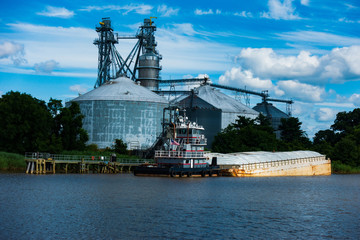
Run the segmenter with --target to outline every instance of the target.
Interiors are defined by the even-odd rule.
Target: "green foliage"
[[[313,143],[313,150],[317,151],[331,158],[336,167],[333,171],[344,173],[357,172],[353,169],[360,169],[360,109],[355,109],[350,112],[342,112],[338,113],[333,125],[332,124],[331,129],[319,131],[315,135]]]
[[[79,105],[73,102],[68,108],[63,108],[60,100],[53,99],[51,98],[48,104],[29,95],[24,93],[14,92],[11,91],[4,95],[0,99],[0,151],[10,152],[23,154],[25,152],[47,152],[56,153],[64,150],[83,150],[88,139],[88,135],[82,127],[82,122],[83,116],[81,115]]]
[[[246,151],[273,151],[277,149],[277,140],[269,121],[268,121],[261,115],[255,119],[251,119],[240,116],[236,121],[236,123],[230,125],[215,137],[212,147],[213,151],[218,152],[224,153]]]
[[[45,102],[32,97],[32,96],[24,93],[14,92],[11,91],[4,95],[0,99],[0,150],[8,152],[21,153],[28,151],[47,151],[50,141],[52,117],[47,108]]]
[[[331,127],[335,132],[339,132],[342,134],[351,134],[353,131],[355,127],[360,126],[360,109],[358,108],[356,109],[355,109],[351,112],[339,112],[337,115],[333,125]]]
[[[332,171],[333,173],[348,174],[359,174],[360,172],[360,167],[355,167],[348,165],[345,164],[338,161],[332,161]]]
[[[306,135],[306,134],[301,128],[302,123],[300,122],[298,118],[291,117],[289,118],[282,118],[281,121],[281,125],[279,126],[279,130],[281,130],[281,139],[282,141],[280,150],[285,151],[302,150],[311,148],[311,142]]]
[[[26,168],[26,164],[24,160],[24,156],[22,155],[17,154],[13,153],[0,152],[0,170],[11,170],[9,171],[18,170],[23,170]]]
[[[55,116],[58,120],[57,130],[59,131],[59,136],[61,137],[62,145],[64,150],[81,150],[85,149],[85,144],[88,140],[88,136],[86,132],[82,127],[82,120],[84,116],[81,115],[80,108],[78,104],[73,101],[70,106],[66,108],[61,109],[60,115]]]
[[[114,148],[115,152],[121,154],[127,154],[128,150],[127,152],[127,144],[122,141],[122,139],[115,139],[115,143]]]

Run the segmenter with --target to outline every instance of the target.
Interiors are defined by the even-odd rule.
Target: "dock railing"
[[[71,155],[55,154],[36,152],[26,152],[25,155],[25,160],[34,160],[39,159],[50,160],[54,160],[58,162],[73,162],[82,162],[80,161],[89,162],[107,162],[111,161],[111,160],[110,156],[92,155]],[[122,158],[118,158],[117,156],[116,161],[117,163],[132,164],[154,163],[154,159],[140,159]]]

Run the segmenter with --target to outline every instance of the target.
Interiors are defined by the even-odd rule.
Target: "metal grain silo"
[[[116,139],[121,139],[128,144],[128,149],[144,149],[150,147],[155,141],[162,130],[161,121],[164,107],[168,106],[168,101],[162,97],[154,93],[148,89],[137,84],[128,78],[122,77],[108,82],[95,89],[80,96],[72,100],[80,105],[81,112],[85,117],[83,121],[83,128],[89,133],[89,144],[97,144],[99,148],[111,147]]]
[[[233,122],[240,116],[244,116],[253,119],[257,117],[259,113],[243,104],[231,97],[208,85],[203,85],[193,90],[192,94],[183,96],[174,100],[173,102],[186,109],[186,113],[190,120],[196,121],[205,128],[205,134],[208,140],[207,146],[210,148],[216,134]]]
[[[139,57],[138,76],[137,81],[140,81],[141,85],[148,88],[149,89],[154,91],[158,90],[159,73],[161,69],[160,64],[160,62],[161,56],[153,52],[149,52],[144,54]]]
[[[276,133],[276,136],[279,140],[281,132],[279,131],[279,127],[281,124],[281,119],[284,118],[289,118],[289,115],[283,112],[277,108],[273,106],[274,105],[266,101],[264,101],[262,102],[257,104],[253,109],[261,113],[265,116],[269,117],[270,121],[275,133]]]

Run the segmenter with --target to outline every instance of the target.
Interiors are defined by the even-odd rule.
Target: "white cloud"
[[[354,94],[350,96],[349,101],[352,102],[355,106],[360,107],[360,94]]]
[[[242,88],[246,86],[247,88],[261,90],[259,91],[264,90],[271,89],[274,87],[271,80],[265,79],[267,80],[263,80],[257,77],[254,77],[251,71],[247,70],[242,70],[241,67],[235,68],[237,67],[233,67],[232,69],[227,71],[222,75],[219,78],[219,84],[229,85]]]
[[[197,15],[209,15],[214,14],[213,10],[211,9],[207,10],[209,11],[198,9],[197,9],[193,12]]]
[[[36,14],[39,15],[50,17],[66,18],[70,18],[74,16],[74,12],[62,7],[59,7],[47,6],[45,11],[39,12]]]
[[[241,11],[243,12],[236,12],[235,11],[234,16],[238,16],[248,18],[252,18],[253,16],[251,12]]]
[[[350,46],[352,47],[334,48],[330,53],[319,56],[313,56],[310,52],[302,51],[297,55],[284,56],[276,54],[272,48],[250,48],[242,49],[239,55],[236,57],[236,61],[245,69],[251,70],[255,75],[261,78],[269,78],[277,80],[290,79],[296,79],[307,82],[325,83],[329,81],[336,83],[340,83],[347,80],[360,79],[360,73],[360,46]]]
[[[158,6],[157,11],[157,12],[161,14],[162,17],[168,17],[174,15],[178,15],[179,9],[180,8],[175,8],[169,7],[166,5],[165,4]]]
[[[306,6],[310,6],[309,5],[310,0],[301,0],[301,4]]]
[[[44,62],[38,63],[37,62],[34,66],[35,72],[39,74],[46,73],[44,74],[49,74],[55,70],[55,69],[59,67],[59,63],[54,60],[49,60]]]
[[[355,23],[355,21],[347,19],[348,18],[343,17],[338,19],[339,22],[350,23]]]
[[[319,61],[317,57],[311,56],[309,52],[303,51],[302,50],[298,56],[284,56],[276,54],[273,49],[269,48],[247,48],[241,50],[240,54],[235,59],[246,68],[250,69],[257,75],[263,78],[285,78],[290,79],[296,77],[312,74],[316,71],[319,65]]]
[[[283,3],[279,0],[269,0],[268,3],[269,11],[267,12],[262,12],[261,17],[267,18],[281,20],[279,19],[285,20],[289,20],[302,19],[295,13],[295,9],[292,5],[292,0],[283,0]]]
[[[331,108],[319,108],[315,110],[315,116],[314,116],[317,121],[322,122],[333,122],[335,118],[338,111],[335,110]]]
[[[287,96],[290,96],[297,99],[308,102],[318,102],[323,101],[324,98],[326,94],[325,89],[318,86],[315,86],[298,82],[298,81],[293,80],[289,80],[287,81],[278,81],[277,83],[277,87],[286,93]]]
[[[153,9],[153,6],[144,4],[129,4],[131,5],[126,5],[122,6],[116,5],[96,6],[88,6],[82,9],[79,10],[82,11],[89,11],[87,12],[94,11],[118,11],[125,15],[129,13],[134,12],[141,15],[145,15],[150,14],[152,9]]]
[[[24,58],[24,46],[21,44],[13,42],[5,41],[7,42],[0,43],[0,59],[8,58],[12,60],[15,65],[18,65],[27,61]]]
[[[184,75],[184,73],[196,75],[200,72],[206,72],[211,74],[216,71],[222,71],[228,68],[230,61],[229,55],[234,53],[240,51],[240,48],[235,47],[221,43],[210,41],[205,37],[208,35],[203,36],[204,33],[198,33],[197,29],[193,28],[192,24],[185,23],[181,24],[176,24],[168,25],[168,28],[159,28],[157,32],[156,39],[158,43],[158,51],[162,54],[164,61],[161,62],[163,68],[162,75],[171,73],[171,75],[178,74]]]
[[[93,45],[93,40],[97,37],[97,33],[92,29],[73,27],[68,28],[29,24],[30,23],[17,23],[13,24],[8,24],[14,33],[14,37],[20,34],[22,35],[21,43],[24,47],[26,49],[27,67],[32,68],[35,64],[48,61],[50,56],[56,56],[56,61],[60,64],[62,68],[76,68],[79,72],[81,68],[86,69],[87,73],[91,68],[96,69],[97,63],[97,47]]]
[[[81,85],[75,84],[77,85],[73,85],[69,87],[70,90],[74,92],[76,92],[80,94],[86,93],[88,91],[88,87]]]
[[[188,35],[191,36],[197,34],[197,33],[194,29],[192,24],[188,23],[184,23],[180,24],[175,24],[171,25],[175,28],[172,29],[174,30],[180,34]]]
[[[289,32],[281,33],[277,34],[282,40],[291,41],[298,43],[300,42],[309,44],[310,42],[312,45],[327,46],[339,46],[339,42],[343,46],[360,45],[360,38],[356,37],[350,37],[323,32],[309,31],[297,31],[295,32]]]
[[[216,9],[215,13],[217,14],[221,14],[221,10],[217,9]]]
[[[355,6],[348,3],[344,3],[345,6],[349,9],[354,9],[359,8]]]

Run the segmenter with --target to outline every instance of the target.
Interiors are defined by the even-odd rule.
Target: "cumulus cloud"
[[[317,121],[322,122],[327,122],[334,121],[335,118],[338,111],[335,110],[331,108],[319,108],[315,110],[314,116]]]
[[[49,74],[57,68],[59,67],[59,63],[54,60],[49,60],[44,62],[38,63],[37,62],[34,66],[34,70],[35,68],[36,73],[41,74]]]
[[[319,59],[315,56],[311,56],[309,52],[303,51],[302,50],[298,56],[284,56],[276,54],[273,49],[269,48],[247,48],[241,50],[240,54],[235,59],[246,68],[248,68],[261,77],[270,78],[277,77],[275,78],[280,78],[284,77],[288,79],[301,76],[312,74],[316,71],[319,64]]]
[[[197,15],[209,15],[214,14],[213,10],[211,9],[210,9],[206,11],[207,10],[196,9],[194,13]]]
[[[180,8],[175,8],[169,7],[166,5],[165,4],[158,6],[157,11],[157,12],[161,14],[162,17],[168,17],[174,15],[178,15],[179,9]]]
[[[248,70],[244,70],[240,67],[233,67],[232,69],[227,71],[222,75],[219,78],[219,84],[229,85],[237,87],[250,87],[248,88],[253,89],[262,90],[271,89],[274,87],[271,80],[266,79],[266,80],[261,79],[257,77],[254,77],[252,72]]]
[[[144,4],[131,4],[129,5],[125,5],[121,6],[117,5],[95,6],[88,6],[82,9],[79,10],[81,11],[85,11],[89,12],[94,11],[118,11],[125,15],[131,12],[134,12],[138,14],[145,15],[150,14],[152,9],[153,9],[153,6]]]
[[[304,101],[319,102],[323,100],[326,94],[326,93],[325,89],[321,87],[303,83],[301,83],[295,80],[289,80],[285,81],[278,81],[276,87],[280,89],[285,92],[287,96],[291,96],[293,97]]]
[[[21,44],[20,44],[13,42],[5,41],[7,42],[0,43],[0,59],[10,58],[16,66],[17,65],[27,61],[24,58],[24,46]]]
[[[285,0],[282,2],[279,0],[269,0],[268,3],[269,11],[267,12],[262,12],[261,17],[280,20],[280,19],[285,20],[290,20],[301,19],[295,11],[295,9],[292,5],[292,0]]]
[[[219,77],[219,84],[228,85],[236,87],[244,88],[245,87],[249,89],[260,91],[269,90],[271,96],[273,93],[275,96],[285,98],[283,97],[291,98],[302,101],[307,102],[322,102],[326,95],[326,92],[324,88],[316,86],[310,84],[302,83],[296,80],[285,80],[273,82],[269,79],[264,79],[254,76],[250,70],[245,70],[240,67],[233,67],[232,69],[227,71]]]
[[[47,6],[45,10],[41,12],[38,12],[37,15],[40,15],[50,17],[66,18],[70,18],[74,16],[74,12],[62,7],[59,7]]]
[[[87,92],[88,90],[88,88],[84,86],[80,85],[73,85],[69,87],[70,90],[77,93],[82,94]]]
[[[355,106],[360,107],[360,94],[354,94],[350,96],[349,101],[352,102]]]
[[[269,48],[250,48],[242,49],[240,53],[236,58],[237,62],[246,69],[250,70],[257,76],[261,78],[269,78],[277,80],[292,79],[297,79],[301,81],[310,82],[324,83],[329,81],[337,83],[349,80],[360,78],[360,50],[360,46],[350,46],[352,47],[334,48],[330,53],[319,56],[310,55],[312,54],[306,51],[302,51],[297,55],[286,56],[275,53],[273,49]]]

